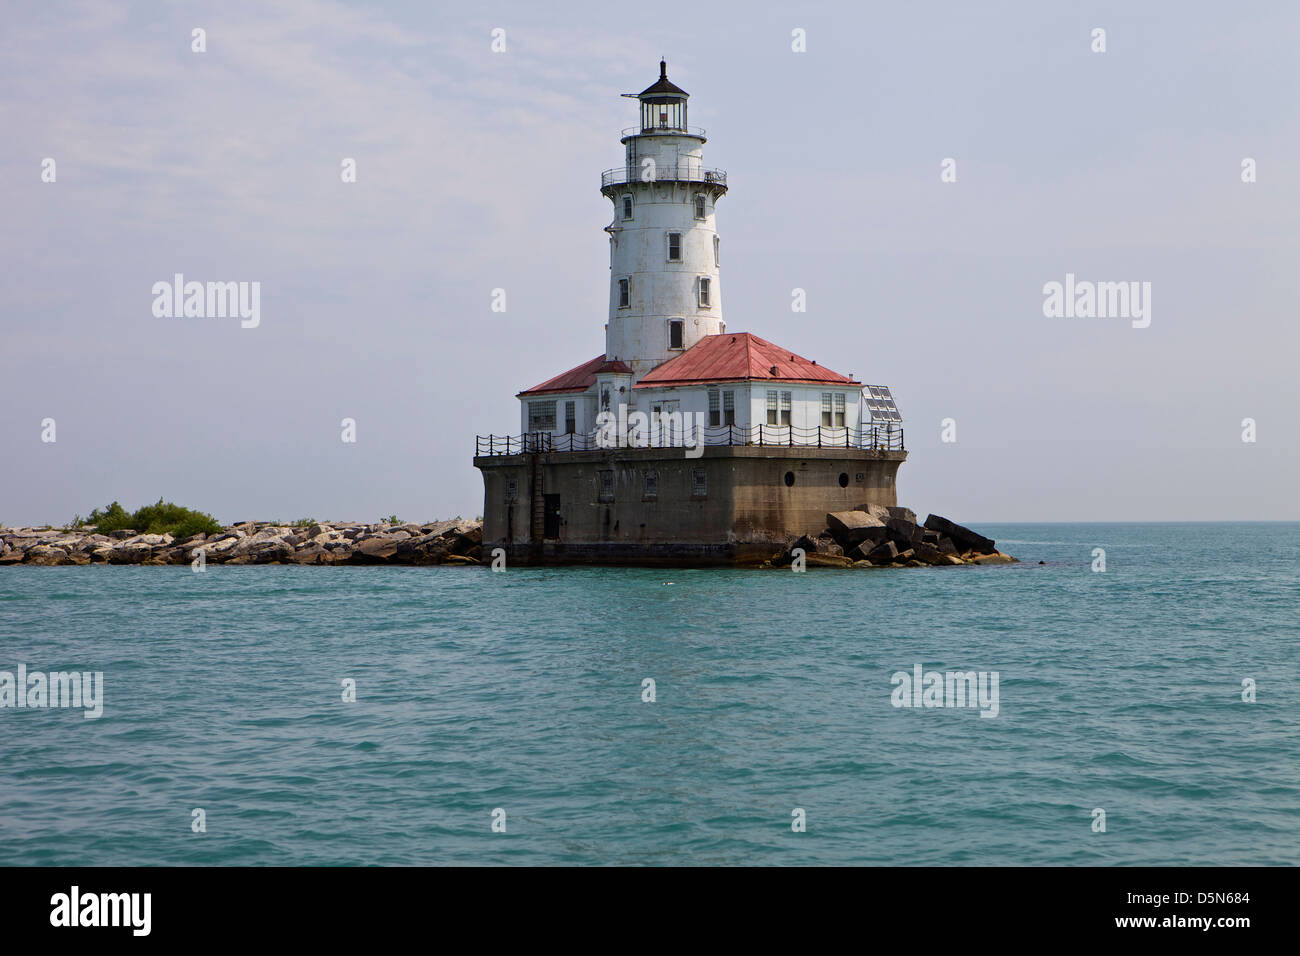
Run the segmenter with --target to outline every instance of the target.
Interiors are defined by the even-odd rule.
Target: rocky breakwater
[[[171,534],[139,534],[127,529],[99,535],[92,527],[76,529],[0,529],[0,565],[65,565],[110,564],[161,565],[189,564],[201,555],[208,564],[391,565],[478,565],[482,560],[482,527],[479,521],[454,520],[424,524],[370,524],[347,522],[316,523],[308,527],[279,525],[266,522],[240,522],[212,535],[198,534],[177,541]]]
[[[802,536],[770,560],[770,566],[787,567],[793,562],[795,549],[803,549],[805,565],[809,567],[937,567],[1015,563],[1017,559],[998,550],[993,540],[943,517],[931,514],[920,524],[914,511],[903,507],[886,507],[871,505],[857,510],[827,514],[827,528],[818,534]]]

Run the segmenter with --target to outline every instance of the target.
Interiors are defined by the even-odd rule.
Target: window
[[[715,258],[715,267],[720,265],[720,241],[719,237],[715,235],[713,238],[713,246]]]
[[[708,421],[710,427],[717,427],[721,425],[721,400],[719,391],[711,388],[708,392]]]
[[[792,392],[788,391],[782,391],[780,399],[780,419],[779,424],[783,426],[787,426],[791,424]]]
[[[644,486],[643,499],[652,499],[657,498],[659,477],[657,471],[648,471],[644,473]]]
[[[674,349],[680,349],[684,347],[683,341],[684,333],[684,322],[680,319],[674,319],[669,321],[669,348]]]
[[[825,427],[832,427],[832,393],[821,393],[821,425]]]
[[[630,304],[630,280],[627,278],[622,278],[618,280],[619,292],[619,308],[627,308]]]
[[[723,424],[730,426],[735,424],[735,412],[734,391],[725,391],[722,393],[723,399]]]
[[[553,431],[556,423],[556,401],[534,401],[529,403],[529,432]]]
[[[603,470],[598,472],[599,482],[599,500],[604,502],[613,501],[614,495],[614,472],[611,470]]]
[[[695,218],[702,220],[707,218],[707,212],[706,197],[701,194],[697,194],[694,199],[695,213]]]
[[[622,218],[626,220],[632,219],[633,215],[633,199],[631,195],[624,195],[622,198]]]
[[[844,393],[836,393],[834,396],[834,427],[845,427],[846,423],[846,397]]]
[[[767,390],[766,398],[767,424],[772,425],[778,424],[778,392],[774,390]]]
[[[681,262],[681,233],[672,232],[667,234],[667,257],[668,261]]]
[[[507,477],[505,481],[505,502],[512,503],[518,500],[518,477]]]
[[[576,401],[566,401],[565,406],[565,434],[576,434]]]
[[[692,497],[705,497],[707,494],[707,475],[704,468],[697,467],[692,470]]]
[[[707,277],[700,277],[699,282],[699,304],[701,308],[706,308],[710,307],[710,279]]]

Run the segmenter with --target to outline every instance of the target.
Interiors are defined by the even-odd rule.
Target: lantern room
[[[637,95],[641,105],[641,127],[643,133],[662,131],[685,132],[687,128],[687,102],[689,95],[667,79],[666,72],[666,61],[661,60],[659,81]]]

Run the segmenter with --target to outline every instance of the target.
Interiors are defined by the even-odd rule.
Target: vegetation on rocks
[[[70,527],[77,528],[93,525],[97,533],[104,534],[129,529],[141,534],[170,534],[179,539],[199,534],[213,534],[222,531],[220,523],[211,515],[165,501],[160,497],[156,503],[143,506],[133,513],[128,513],[116,500],[103,509],[94,509],[87,518],[76,517]]]

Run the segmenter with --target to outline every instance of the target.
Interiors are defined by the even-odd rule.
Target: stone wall
[[[827,512],[897,504],[896,474],[907,453],[803,446],[706,446],[700,458],[687,458],[684,449],[631,449],[475,458],[485,481],[484,550],[503,547],[512,563],[550,563],[709,564],[760,563],[798,537],[823,530]],[[545,528],[549,494],[551,511],[551,528]]]

